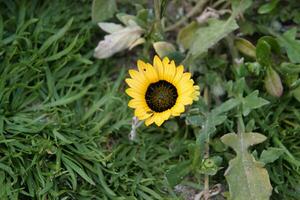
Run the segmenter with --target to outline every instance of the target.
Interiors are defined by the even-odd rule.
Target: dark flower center
[[[167,110],[171,108],[175,105],[178,95],[176,87],[170,83],[164,80],[160,80],[160,81],[153,83],[150,84],[147,89],[145,96],[146,102],[150,109],[151,109],[156,112],[162,112]]]

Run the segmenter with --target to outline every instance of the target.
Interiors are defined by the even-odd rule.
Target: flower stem
[[[209,187],[209,175],[205,174],[204,181],[204,192],[203,190],[204,194],[202,195],[204,195],[204,199],[207,200],[208,200],[210,196]],[[205,144],[205,153],[204,157],[205,159],[209,158],[209,137],[207,141]]]
[[[242,114],[239,114],[238,116],[237,127],[238,131],[237,129],[238,134],[241,134],[245,132],[245,126],[243,120]]]
[[[161,15],[161,0],[154,0],[154,4],[155,20],[155,24],[154,24],[156,31],[159,31],[157,32],[162,33]]]

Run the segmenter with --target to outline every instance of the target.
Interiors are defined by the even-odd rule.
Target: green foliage
[[[108,0],[110,1],[104,0],[93,0],[92,7],[92,20],[95,22],[99,22],[104,21],[108,19],[113,17],[114,14],[117,10],[117,5],[115,0]]]
[[[210,191],[215,191],[213,185],[222,185],[222,192],[217,194],[216,199],[223,199],[229,196],[233,199],[300,199],[300,142],[298,134],[300,129],[300,87],[299,30],[300,18],[298,1],[254,1],[250,0],[214,1],[201,1],[195,6],[193,1],[175,1],[155,0],[155,5],[145,0],[104,1],[100,0],[21,1],[0,1],[0,199],[114,199],[118,200],[183,199],[194,198],[195,194],[207,189],[207,179]],[[151,61],[155,51],[162,57],[166,55],[178,65],[183,62],[186,70],[192,71],[194,82],[201,87],[201,99],[185,109],[186,113],[163,124],[162,128],[141,126],[137,130],[137,138],[133,141],[128,140],[133,114],[127,106],[128,99],[124,93],[127,68],[135,68],[137,58]],[[92,57],[94,49],[103,36],[95,22],[113,22],[117,20],[126,25],[131,18],[144,30],[145,43],[133,50],[120,52],[108,59],[99,61]],[[223,134],[239,131],[243,134]],[[251,148],[252,155],[248,147],[257,144]],[[234,153],[226,145],[233,148]]]
[[[278,159],[279,157],[283,155],[284,151],[283,149],[279,148],[269,147],[267,150],[263,150],[263,151],[260,157],[259,161],[264,163],[266,164],[271,163]]]
[[[298,53],[296,53],[300,51],[300,41],[295,39],[297,31],[296,27],[287,31],[281,36],[278,37],[278,40],[281,45],[286,49],[287,54],[289,58],[292,63],[300,63],[300,57]]]
[[[271,196],[272,188],[269,179],[268,175],[267,170],[262,167],[261,163],[257,162],[252,155],[248,152],[248,148],[253,145],[263,142],[267,138],[263,135],[258,133],[230,133],[225,135],[221,137],[222,142],[234,149],[237,155],[234,159],[230,160],[228,168],[225,173],[226,178],[228,182],[230,191],[230,199],[237,200],[243,199],[246,197],[250,199],[256,200],[267,200]]]
[[[280,0],[272,0],[272,1],[263,5],[259,7],[258,12],[260,14],[266,14],[272,12],[276,7],[279,1]]]
[[[229,19],[225,21],[219,20],[212,20],[210,21],[208,26],[206,27],[202,27],[198,28],[193,39],[193,43],[191,44],[189,54],[195,57],[199,56],[204,53],[211,47],[217,43],[220,40],[236,29],[238,28],[238,26],[235,21],[234,18],[230,17]],[[191,32],[194,29],[190,29]]]

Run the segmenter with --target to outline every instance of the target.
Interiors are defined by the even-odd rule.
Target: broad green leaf
[[[259,6],[258,13],[261,14],[265,14],[269,13],[275,9],[279,1],[280,0],[273,0],[270,2],[265,4],[260,7]]]
[[[263,66],[270,66],[272,64],[271,55],[271,46],[264,40],[259,40],[256,47],[256,56],[257,62]]]
[[[213,109],[212,112],[216,114],[215,115],[221,114],[227,112],[231,110],[237,106],[241,103],[240,100],[236,99],[230,99],[226,101],[219,106]]]
[[[269,147],[271,148],[267,148],[269,149],[263,151],[260,157],[259,161],[264,163],[266,164],[271,163],[278,159],[282,154],[283,156],[284,150],[280,148]]]
[[[92,7],[92,21],[95,22],[99,22],[104,21],[112,17],[117,10],[117,5],[115,0],[93,0]]]
[[[252,5],[253,1],[251,0],[231,0],[231,2],[233,13],[232,15],[236,17],[237,16],[243,13],[244,12]]]
[[[254,91],[243,99],[242,108],[244,117],[245,116],[247,116],[250,112],[251,110],[259,108],[269,103],[268,101],[260,97],[258,97],[258,90],[256,90]]]
[[[208,26],[198,28],[195,34],[194,38],[192,42],[193,42],[190,49],[189,54],[193,56],[193,57],[197,57],[204,53],[211,47],[214,45],[223,38],[233,31],[238,28],[238,26],[234,18],[230,17],[228,20],[224,21],[223,20],[211,19]]]
[[[235,45],[238,50],[244,54],[250,57],[255,58],[256,56],[256,47],[249,41],[243,38],[237,38],[235,41]]]
[[[300,86],[297,87],[297,88],[292,91],[292,93],[295,99],[297,99],[298,102],[300,102]]]
[[[281,96],[283,92],[283,88],[280,76],[278,74],[272,67],[268,67],[266,76],[264,81],[265,87],[268,93],[273,96],[275,97],[279,97]]]
[[[280,45],[284,47],[287,52],[288,57],[292,63],[300,63],[300,53],[299,55],[300,49],[300,40],[298,40],[294,39],[296,38],[297,29],[295,28],[293,28],[283,34],[282,36],[278,36],[278,41]]]
[[[229,166],[225,173],[225,176],[229,186],[230,195],[230,199],[235,200],[242,200],[246,199],[257,200],[268,200],[271,194],[272,190],[267,170],[263,168],[263,165],[255,160],[255,158],[249,153],[248,148],[253,145],[258,144],[266,140],[266,138],[264,135],[257,133],[242,133],[238,134],[232,133],[224,135],[221,139],[223,143],[233,148],[236,153],[236,157],[229,162]]]
[[[175,52],[176,50],[173,44],[163,41],[161,41],[153,43],[153,46],[156,52],[159,56],[159,57],[164,58],[164,57],[169,55],[170,54]]]
[[[270,36],[264,36],[260,38],[259,41],[263,41],[267,42],[270,46],[271,47],[271,51],[277,54],[280,54],[280,46],[276,39],[274,37]]]
[[[191,168],[191,161],[189,160],[186,161],[178,163],[180,164],[175,165],[169,170],[167,171],[166,176],[167,179],[171,187],[172,187],[180,183],[184,177],[185,176],[190,172]]]
[[[116,15],[116,16],[120,22],[121,21],[125,26],[129,26],[130,25],[130,21],[135,21],[136,23],[137,18],[136,20],[136,16],[132,15],[129,15],[125,13],[119,13],[117,14]]]
[[[227,112],[240,105],[241,101],[238,99],[230,99],[225,102],[211,111],[211,112],[206,113],[204,117],[200,115],[189,117],[187,118],[188,122],[195,126],[201,127],[198,132],[197,137],[196,144],[197,144],[199,148],[195,149],[197,155],[199,155],[198,158],[194,157],[193,163],[193,167],[198,164],[198,161],[203,159],[204,157],[204,152],[205,142],[207,142],[210,137],[214,134],[216,130],[216,126],[217,126],[223,123],[227,118],[226,112]]]
[[[200,25],[197,22],[193,21],[185,27],[180,30],[177,37],[177,43],[185,49],[189,49],[193,43],[195,34]]]

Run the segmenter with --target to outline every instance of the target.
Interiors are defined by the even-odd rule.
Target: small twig
[[[216,10],[210,7],[207,7],[202,13],[201,15],[196,18],[197,22],[200,24],[205,23],[208,19],[213,18],[219,19],[220,16],[225,14],[227,13],[231,13],[231,10],[227,9],[221,10]]]
[[[217,184],[213,186],[209,191],[208,196],[209,194],[208,199],[217,195],[221,193],[222,189],[221,184]],[[196,195],[195,194],[194,200],[202,200],[200,199],[204,197],[205,199],[205,194],[204,190],[202,191]]]
[[[182,25],[184,23],[191,17],[195,15],[197,13],[202,11],[203,10],[203,6],[209,1],[207,0],[198,0],[198,1],[194,8],[190,10],[190,12],[185,15],[187,16],[183,16],[179,21],[174,24],[170,26],[165,29],[165,32],[171,31]]]
[[[136,130],[143,122],[144,121],[139,121],[137,117],[133,117],[132,120],[132,127],[128,137],[129,137],[129,140],[134,141],[135,141],[137,136],[136,131]]]

